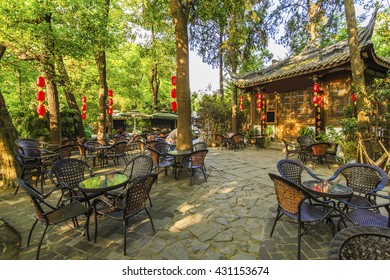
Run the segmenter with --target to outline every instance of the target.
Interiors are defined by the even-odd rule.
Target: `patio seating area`
[[[197,170],[193,178],[184,171],[176,181],[172,169],[168,168],[168,176],[161,172],[157,182],[149,193],[154,206],[146,205],[157,232],[153,233],[147,213],[142,212],[129,219],[127,238],[127,255],[123,255],[123,227],[121,223],[99,216],[99,229],[97,242],[88,241],[82,227],[74,229],[71,222],[62,224],[46,234],[40,250],[40,259],[48,259],[133,260],[177,260],[195,259],[204,260],[216,259],[252,260],[256,259],[269,260],[293,260],[297,258],[297,224],[290,219],[282,217],[270,238],[270,233],[274,222],[278,206],[273,183],[268,174],[278,174],[277,162],[285,157],[284,150],[277,148],[260,149],[256,151],[248,148],[240,151],[210,148],[205,161],[207,182],[201,171]],[[29,198],[24,191],[19,191],[16,195],[10,190],[0,194],[0,216],[21,235],[21,248],[16,258],[27,260],[35,260],[37,245],[44,229],[38,224],[31,238],[30,246],[26,247],[29,231],[34,221],[34,210]],[[315,229],[302,236],[300,259],[321,260],[328,259],[332,236],[328,225],[321,223]],[[330,170],[327,165],[318,165],[313,172],[319,177],[325,179],[331,178],[339,166],[334,162],[329,162]],[[111,163],[102,167],[98,165],[93,166],[95,174],[105,174],[116,171],[123,172],[125,165],[124,161],[120,161],[118,165]],[[94,219],[90,219],[90,228],[95,228]],[[83,226],[86,219],[80,216],[79,221]],[[379,192],[387,195],[388,186]],[[304,180],[312,178],[306,171]],[[92,241],[95,234],[91,233]]]

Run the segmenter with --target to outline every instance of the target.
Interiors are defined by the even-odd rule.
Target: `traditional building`
[[[340,121],[344,116],[344,110],[346,106],[353,103],[353,97],[350,88],[352,79],[348,41],[345,40],[324,48],[307,48],[300,54],[275,63],[263,70],[244,74],[233,78],[233,84],[241,90],[241,94],[249,99],[251,105],[250,114],[251,126],[273,125],[276,138],[280,139],[284,138],[288,139],[297,138],[300,128],[304,125],[315,127],[324,129],[327,125],[340,126]],[[367,86],[377,77],[383,78],[390,69],[390,60],[380,57],[375,53],[371,39],[375,23],[375,13],[367,26],[358,32],[359,45],[365,68],[365,78]],[[318,82],[318,97],[313,97],[314,82]]]

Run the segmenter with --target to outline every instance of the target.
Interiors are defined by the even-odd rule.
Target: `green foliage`
[[[310,127],[305,125],[304,127],[303,125],[299,131],[299,136],[308,136],[314,139],[315,137],[315,133],[314,129]]]
[[[351,161],[352,160],[356,160],[357,158],[357,141],[349,140],[348,141],[344,141],[340,142],[341,150],[339,157],[342,159],[343,163],[347,163]]]
[[[382,57],[386,57],[389,58],[390,56],[390,27],[389,29],[390,23],[390,10],[388,6],[378,11],[375,30],[372,40],[373,41],[375,50],[378,55]]]
[[[336,130],[333,126],[330,125],[326,127],[326,133],[325,131],[321,131],[316,138],[317,141],[320,142],[341,143],[340,142],[342,139],[342,134]]]
[[[259,128],[252,128],[254,129],[250,129],[248,132],[248,136],[251,136],[249,137],[259,135],[260,133],[258,129]]]
[[[358,122],[356,118],[352,117],[353,118],[346,118],[342,119],[341,123],[342,125],[342,134],[343,134],[346,141],[353,141],[357,140],[358,124]]]
[[[217,93],[212,95],[204,95],[201,99],[199,103],[198,115],[200,119],[199,122],[203,130],[208,132],[212,135],[226,131],[231,127],[231,101],[227,98],[221,98]]]
[[[268,137],[272,135],[273,131],[273,127],[269,126],[267,126],[264,130],[264,135]]]

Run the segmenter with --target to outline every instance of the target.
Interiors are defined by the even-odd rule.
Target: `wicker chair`
[[[157,174],[149,174],[142,177],[139,177],[131,182],[118,196],[112,199],[103,196],[94,200],[93,205],[95,216],[95,241],[96,243],[97,236],[98,222],[97,215],[102,215],[112,219],[122,221],[124,229],[124,255],[126,255],[126,238],[129,218],[137,214],[143,210],[146,212],[150,220],[152,227],[154,233],[155,229],[152,218],[149,213],[146,207],[146,203],[152,186],[157,178]]]
[[[72,200],[62,200],[60,204],[54,206],[47,201],[47,198],[57,189],[54,189],[46,195],[41,194],[19,177],[15,182],[17,186],[23,188],[30,197],[35,207],[36,219],[30,230],[27,242],[27,246],[29,246],[32,234],[35,227],[38,222],[42,223],[45,227],[39,242],[37,249],[36,259],[39,260],[41,246],[47,231],[50,226],[54,226],[72,219],[74,225],[78,227],[77,217],[84,215],[87,217],[85,225],[88,241],[90,240],[89,231],[89,219],[91,212],[88,208],[78,201]]]
[[[146,147],[149,152],[153,162],[153,170],[156,170],[158,175],[161,171],[161,169],[164,169],[165,171],[165,175],[169,174],[168,173],[168,168],[174,164],[174,161],[170,159],[167,159],[165,155],[161,153],[150,147]]]
[[[274,183],[276,195],[278,203],[277,213],[270,235],[272,237],[277,221],[284,215],[297,221],[298,233],[298,245],[297,258],[300,259],[301,241],[302,236],[314,229],[323,221],[329,221],[332,230],[332,234],[334,234],[334,225],[330,217],[335,208],[335,202],[328,200],[319,200],[304,189],[298,185],[284,178],[274,174],[268,174]]]
[[[41,148],[41,141],[37,139],[29,138],[19,138],[15,140],[15,143],[18,147],[30,149],[37,149]]]
[[[190,183],[192,184],[192,180],[194,173],[195,169],[199,169],[203,172],[204,179],[207,183],[206,169],[205,164],[205,159],[208,152],[208,150],[200,150],[192,152],[182,158],[181,163],[184,169],[191,175],[190,179]],[[178,178],[178,173],[177,176],[174,176]]]
[[[22,171],[20,177],[22,179],[26,181],[30,180],[34,177],[36,178],[35,185],[37,188],[38,180],[42,173],[41,169],[40,158],[39,160],[40,153],[39,153],[35,156],[32,155],[28,156],[24,154],[23,148],[16,146],[14,150],[14,158],[17,164],[18,164]],[[19,189],[19,186],[17,186],[15,191],[14,194],[18,194],[17,193]]]
[[[282,139],[282,141],[285,146],[286,156],[285,158],[287,159],[291,157],[292,156],[296,155],[300,156],[299,155],[301,151],[300,146],[292,142]]]
[[[303,179],[302,181],[303,176],[307,177],[308,180],[313,179],[317,180],[321,180],[321,178],[320,178],[313,173],[308,167],[299,162],[295,160],[288,159],[284,159],[277,162],[277,168],[280,174],[283,178],[287,179],[300,186],[302,186]]]
[[[231,149],[232,147],[234,151],[235,151],[240,148],[244,149],[246,147],[245,145],[244,138],[242,134],[236,134],[231,137],[229,143]]]
[[[313,170],[315,167],[315,160],[316,160],[321,163],[324,161],[326,162],[328,169],[330,169],[329,162],[328,164],[327,158],[328,150],[331,146],[331,144],[329,143],[316,143],[309,145],[307,148],[306,156],[306,160],[308,160],[312,162]]]
[[[96,158],[98,158],[99,154],[97,147],[103,146],[98,141],[94,141],[90,140],[92,141],[86,141],[83,145],[84,149],[83,153],[84,157],[84,161],[87,162],[92,159],[94,167],[96,164]]]
[[[370,206],[376,204],[376,198],[375,194],[386,186],[388,181],[388,176],[386,172],[382,169],[376,166],[367,164],[355,163],[344,165],[338,168],[335,172],[327,181],[335,181],[344,179],[347,186],[351,188],[354,192],[353,196],[349,201],[348,199],[349,204],[347,205],[364,206]],[[346,200],[342,200],[343,202]]]
[[[329,260],[390,260],[390,229],[381,227],[363,226],[357,226],[344,229],[336,234],[336,235],[332,240],[330,245],[329,256]]]
[[[78,151],[80,155],[80,159],[81,158],[81,154],[80,152],[79,145],[77,144],[66,144],[68,145],[64,145],[54,151],[54,152],[59,154],[61,160],[62,159],[68,158],[72,157],[74,151]]]
[[[127,157],[129,156],[127,155],[128,149],[128,145],[127,141],[118,141],[120,142],[115,142],[109,150],[104,154],[104,158],[100,159],[104,161],[106,159],[105,158],[113,160],[114,164],[117,165],[119,164],[119,160],[121,157],[124,161],[126,165],[128,160]]]
[[[220,134],[216,134],[215,136],[216,146],[217,144],[217,148],[218,150],[220,146],[221,148],[222,151],[224,149],[222,148],[227,146],[227,142],[225,137],[224,136]]]
[[[208,149],[208,146],[206,142],[198,142],[194,144],[193,143],[192,150],[195,151],[200,150],[204,150]]]
[[[297,142],[299,143],[300,147],[300,154],[299,156],[303,163],[306,163],[307,151],[308,151],[307,147],[315,143],[314,139],[308,136],[304,135],[297,137]]]
[[[80,182],[86,178],[94,176],[92,169],[90,168],[88,164],[81,160],[72,158],[62,159],[53,164],[48,172],[48,176],[51,182],[58,188],[62,189],[65,196],[73,197],[76,200],[80,202],[84,202],[90,205],[90,200],[102,194],[103,193],[82,193],[78,190],[78,186]]]

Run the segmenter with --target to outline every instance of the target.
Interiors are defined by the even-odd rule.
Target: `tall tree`
[[[284,28],[284,33],[278,41],[284,46],[293,54],[298,54],[306,47],[316,47],[326,45],[337,35],[342,18],[343,13],[342,6],[344,1],[338,0],[279,0],[279,4],[270,16],[271,22],[268,26],[270,26],[272,32],[276,33],[282,25]]]
[[[176,49],[176,84],[178,108],[178,121],[177,150],[183,150],[190,149],[192,145],[191,116],[191,103],[190,96],[189,73],[189,56],[188,33],[188,17],[192,4],[192,0],[170,0],[170,8],[175,31]]]

